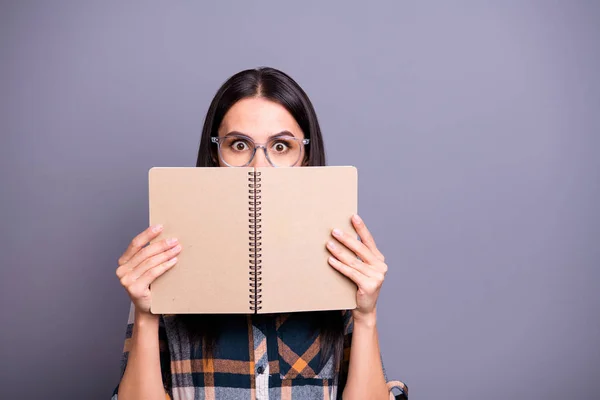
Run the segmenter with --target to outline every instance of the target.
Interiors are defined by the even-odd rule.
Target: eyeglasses
[[[211,137],[211,142],[217,144],[220,158],[223,163],[230,167],[244,167],[249,165],[252,161],[258,148],[262,148],[269,163],[274,167],[288,167],[296,165],[302,155],[303,146],[309,144],[309,139],[302,139],[286,136],[277,136],[272,138],[265,144],[257,144],[251,138],[242,135],[233,134],[223,137]]]

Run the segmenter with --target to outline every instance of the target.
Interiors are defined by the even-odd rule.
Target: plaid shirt
[[[344,312],[344,355],[341,370],[334,369],[332,357],[320,370],[319,334],[308,329],[309,313],[301,313],[266,315],[249,315],[244,319],[232,319],[233,323],[219,339],[213,359],[203,358],[201,348],[191,343],[186,332],[174,315],[161,315],[159,326],[160,357],[166,400],[195,399],[250,399],[254,400],[323,399],[334,400],[341,397],[342,386],[348,367],[353,324],[351,311]],[[127,362],[134,322],[134,310],[132,304],[126,332],[126,337],[121,366],[121,377],[124,372]],[[391,399],[407,399],[408,388],[401,381],[387,381]],[[118,385],[113,392],[112,400],[118,400]]]

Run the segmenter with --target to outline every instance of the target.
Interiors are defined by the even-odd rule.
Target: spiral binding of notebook
[[[250,303],[250,310],[256,313],[261,309],[262,298],[261,279],[261,236],[261,193],[261,183],[260,172],[249,172],[249,229],[249,241],[249,280],[250,287],[249,291]]]

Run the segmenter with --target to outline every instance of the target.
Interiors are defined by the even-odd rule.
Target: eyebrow
[[[269,140],[273,138],[285,136],[296,137],[289,131],[285,130],[278,133],[269,136],[268,139]],[[253,140],[250,136],[241,132],[237,131],[232,131],[227,133],[224,137],[236,135],[234,136],[240,136]]]

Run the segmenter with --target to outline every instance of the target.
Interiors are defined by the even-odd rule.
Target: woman
[[[366,227],[357,215],[351,219],[361,240],[343,232],[333,231],[327,246],[331,254],[330,266],[357,283],[357,310],[244,316],[224,315],[154,315],[150,313],[150,283],[177,263],[177,255],[183,250],[174,237],[144,246],[160,234],[162,226],[150,227],[134,238],[119,260],[116,273],[132,301],[122,366],[122,378],[113,395],[114,400],[145,399],[332,399],[389,399],[399,392],[398,398],[406,398],[408,388],[400,381],[387,382],[380,356],[376,323],[376,302],[387,268],[383,257]],[[282,166],[325,166],[324,147],[316,114],[308,97],[296,82],[283,72],[270,68],[241,71],[223,84],[210,105],[204,124],[196,167]],[[355,256],[347,258],[346,246]]]

